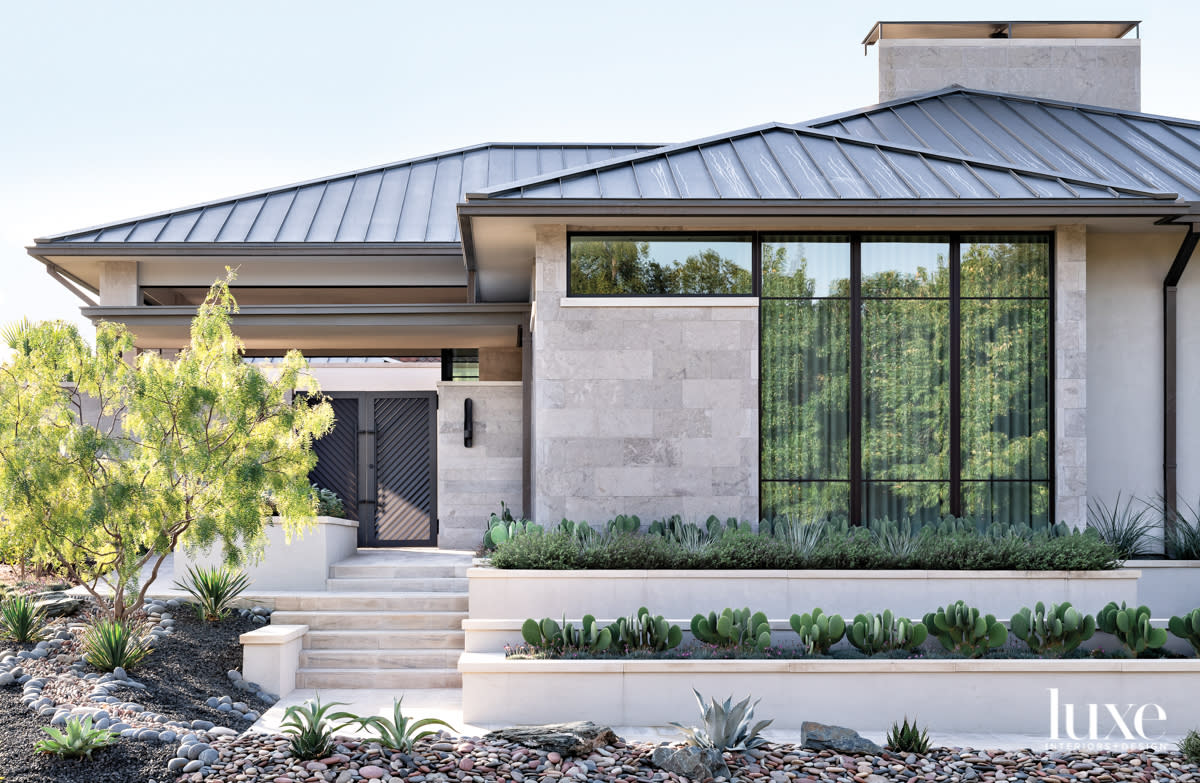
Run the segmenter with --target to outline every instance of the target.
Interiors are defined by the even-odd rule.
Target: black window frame
[[[864,525],[863,504],[867,481],[863,476],[862,459],[863,372],[862,355],[862,306],[864,299],[878,298],[862,296],[862,246],[864,238],[887,236],[935,236],[948,238],[949,246],[949,376],[949,513],[959,518],[963,513],[961,368],[961,250],[964,238],[994,236],[1027,237],[1045,240],[1048,247],[1047,291],[1045,296],[970,296],[969,300],[992,299],[1046,301],[1048,309],[1047,328],[1047,479],[970,480],[976,483],[1010,482],[1048,485],[1047,522],[1053,526],[1056,514],[1056,334],[1056,249],[1054,232],[989,229],[966,231],[947,231],[935,229],[899,231],[885,230],[859,231],[801,229],[754,231],[754,286],[758,300],[796,300],[800,297],[764,295],[761,277],[762,236],[845,236],[850,243],[849,352],[850,374],[848,479],[842,480],[812,479],[767,479],[762,474],[764,352],[762,348],[762,308],[759,317],[759,422],[758,435],[760,516],[764,506],[765,484],[796,484],[818,482],[847,484],[849,493],[849,520],[851,525]],[[935,481],[941,483],[941,478],[911,481]]]

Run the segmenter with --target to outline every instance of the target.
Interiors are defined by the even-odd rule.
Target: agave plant
[[[436,718],[426,718],[415,720],[402,714],[401,699],[394,700],[392,719],[376,716],[356,719],[359,726],[374,733],[371,739],[380,743],[383,747],[407,753],[411,751],[415,741],[429,735],[438,733],[437,729],[427,728],[431,726],[444,726],[452,732],[456,730],[443,720]]]
[[[1135,507],[1135,500],[1131,495],[1123,500],[1119,492],[1111,507],[1099,499],[1094,499],[1088,503],[1088,526],[1094,530],[1117,551],[1119,557],[1126,560],[1154,553],[1154,532],[1157,526],[1153,514],[1154,506],[1138,501],[1141,507]]]
[[[737,704],[732,706],[732,696],[719,704],[714,697],[707,706],[699,691],[693,690],[701,711],[703,727],[689,727],[674,722],[670,723],[683,731],[687,745],[704,748],[714,748],[720,751],[743,751],[763,744],[767,741],[759,735],[774,720],[766,720],[751,724],[758,701],[751,705],[749,696]]]
[[[88,716],[81,719],[76,716],[68,720],[63,731],[53,727],[44,727],[40,729],[50,737],[39,742],[35,747],[38,751],[68,758],[90,757],[93,751],[116,743],[120,736],[106,729],[94,729],[92,725],[92,717]]]
[[[145,640],[146,624],[133,620],[98,619],[90,624],[84,634],[82,642],[86,663],[102,671],[112,671],[118,667],[129,669],[135,666],[151,652],[151,647]]]
[[[920,540],[919,531],[914,531],[915,526],[911,520],[895,521],[888,519],[879,519],[872,523],[869,527],[875,539],[884,550],[897,558],[904,559],[912,556],[917,549]]]
[[[909,720],[906,715],[902,724],[893,723],[887,734],[885,744],[888,749],[897,753],[913,753],[923,755],[929,752],[930,744],[927,730],[921,728],[915,720],[910,724]]]
[[[195,599],[197,614],[201,619],[209,621],[218,621],[227,615],[233,602],[249,585],[250,581],[244,572],[224,566],[209,568],[189,566],[187,580],[175,581],[175,587],[188,593]]]
[[[318,693],[312,700],[307,700],[301,705],[293,705],[285,711],[281,725],[283,731],[291,736],[290,745],[291,752],[300,759],[307,760],[322,758],[331,754],[333,750],[333,733],[349,725],[361,721],[358,716],[345,711],[331,712],[334,707],[346,705],[339,702],[332,702],[323,706]]]
[[[826,525],[823,521],[817,520],[804,522],[790,517],[783,520],[776,520],[774,527],[775,537],[786,545],[793,554],[802,558],[811,556],[822,541],[826,533]]]

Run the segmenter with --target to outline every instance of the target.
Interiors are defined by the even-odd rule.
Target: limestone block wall
[[[879,41],[879,100],[883,102],[943,88],[955,83],[966,87],[1140,111],[1140,39],[935,39],[884,40]]]
[[[1057,519],[1075,527],[1083,527],[1086,523],[1088,484],[1088,450],[1087,259],[1087,231],[1084,225],[1057,226],[1055,234],[1054,346],[1055,356],[1054,398],[1055,410],[1055,510]]]
[[[515,515],[521,515],[523,462],[522,451],[522,383],[514,382],[439,382],[437,469],[439,530],[438,543],[439,548],[474,549],[480,545],[489,515],[500,510],[501,501],[507,503]],[[464,445],[464,402],[468,397],[473,401],[473,445],[469,448]]]
[[[757,520],[758,511],[758,310],[754,299],[669,301],[566,299],[566,227],[556,225],[537,227],[533,355],[534,465],[534,518],[545,525],[563,518],[600,523],[619,513],[637,513],[645,522],[672,514],[702,519],[711,514]]]

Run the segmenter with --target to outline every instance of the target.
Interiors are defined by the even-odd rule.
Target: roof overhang
[[[1068,39],[1119,39],[1138,29],[1141,21],[1014,21],[881,21],[876,23],[862,41],[864,47],[886,39],[978,39],[997,38]]]
[[[233,329],[251,353],[272,353],[297,348],[306,353],[332,355],[391,355],[451,348],[510,347],[518,345],[520,329],[529,325],[530,304],[367,305],[270,305],[242,306],[232,318]],[[179,348],[187,343],[196,308],[181,306],[151,306],[129,307],[98,306],[80,308],[84,316],[95,322],[104,321],[124,323],[136,337],[137,348]]]

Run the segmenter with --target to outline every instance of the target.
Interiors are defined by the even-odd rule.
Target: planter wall
[[[1098,733],[1112,743],[1125,739],[1104,705],[1112,702],[1131,725],[1135,711],[1143,704],[1158,705],[1166,719],[1158,721],[1155,707],[1144,709],[1146,736],[1128,739],[1139,747],[1164,737],[1173,741],[1195,726],[1195,694],[1200,691],[1200,660],[925,660],[557,661],[506,661],[501,653],[466,653],[458,662],[463,681],[463,720],[474,725],[542,723],[587,719],[606,725],[664,725],[671,721],[692,722],[697,712],[692,687],[706,696],[762,698],[755,716],[775,719],[772,729],[798,729],[804,720],[816,720],[880,732],[906,714],[932,726],[932,731],[1012,733],[1050,737],[1052,688],[1057,693],[1061,740],[1065,740],[1065,705],[1072,703],[1077,737],[1088,733],[1088,704],[1098,703]]]
[[[1168,618],[1173,615],[1182,615],[1200,606],[1200,561],[1190,560],[1132,560],[1126,562],[1126,570],[1140,571],[1138,586],[1138,603],[1149,606],[1155,617]]]
[[[1111,571],[1064,572],[985,571],[733,570],[600,570],[590,571],[506,570],[478,567],[468,570],[471,620],[577,617],[590,613],[599,618],[625,616],[642,606],[668,618],[690,618],[698,611],[719,611],[725,607],[751,607],[776,620],[817,607],[846,616],[889,609],[898,615],[919,618],[926,612],[960,599],[998,617],[1008,618],[1022,607],[1067,600],[1084,612],[1095,613],[1110,601],[1137,603],[1139,570],[1129,568]]]
[[[317,517],[315,525],[311,529],[292,536],[290,544],[285,540],[284,531],[277,517],[273,517],[267,529],[268,540],[261,561],[245,566],[245,571],[252,581],[247,593],[254,594],[264,591],[294,590],[325,591],[330,565],[349,557],[357,551],[357,521],[331,517]],[[175,553],[174,570],[177,578],[184,576],[190,565],[209,567],[221,564],[223,556],[222,546],[217,544],[207,551],[190,551],[182,548]]]

